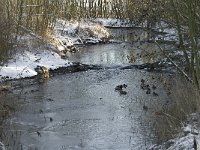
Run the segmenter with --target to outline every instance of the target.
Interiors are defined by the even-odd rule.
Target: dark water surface
[[[10,142],[11,148],[16,147],[24,149],[43,149],[41,150],[70,149],[103,149],[121,150],[138,149],[144,149],[150,145],[153,140],[151,136],[151,123],[153,123],[153,112],[155,108],[155,104],[161,106],[167,100],[166,95],[163,91],[162,87],[156,79],[152,80],[153,74],[135,70],[114,70],[88,71],[56,76],[45,83],[39,84],[34,81],[31,86],[30,83],[23,83],[25,88],[21,91],[16,90],[15,95],[22,95],[18,98],[13,97],[17,104],[17,109],[11,120],[10,125],[13,129],[10,131],[11,137]],[[142,78],[146,79],[149,84],[159,86],[158,90],[159,96],[156,97],[151,94],[147,95],[146,92],[140,89],[140,81]],[[120,95],[120,93],[114,90],[116,85],[125,83],[128,87],[124,90],[128,93],[125,95]],[[148,106],[148,111],[143,109],[144,105]]]

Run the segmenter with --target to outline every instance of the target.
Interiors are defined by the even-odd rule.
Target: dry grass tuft
[[[162,109],[154,114],[155,118],[155,120],[154,129],[157,140],[157,142],[161,144],[162,142],[166,141],[175,137],[177,133],[179,133],[184,125],[187,123],[187,119],[190,114],[196,112],[200,112],[200,103],[199,98],[200,100],[200,95],[198,90],[192,83],[188,82],[185,78],[180,76],[180,74],[177,75],[177,76],[172,79],[168,79],[164,81],[164,85],[166,90],[166,93],[168,93],[169,99],[163,106]]]

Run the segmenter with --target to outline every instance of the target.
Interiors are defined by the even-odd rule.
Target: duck
[[[143,79],[141,79],[141,83],[144,83],[146,81]]]
[[[122,88],[127,88],[127,85],[125,84],[121,85],[124,87]]]
[[[127,93],[127,92],[122,90],[118,92],[120,93],[118,94],[122,95],[126,95]]]
[[[146,90],[147,88],[148,90],[150,86],[147,84],[147,85],[143,83],[141,85],[141,89]]]
[[[197,141],[195,135],[193,138],[193,146],[194,150],[197,150],[198,148],[198,146]]]
[[[144,103],[143,108],[143,110],[147,111],[148,109],[148,108]]]
[[[123,86],[121,85],[119,85],[114,88],[116,89],[114,90],[119,91],[123,89]]]
[[[115,87],[116,92],[117,91],[122,91],[124,87],[125,88],[128,86],[126,84],[122,84]]]
[[[126,95],[127,93],[127,92],[123,90],[123,89],[127,87],[127,85],[126,84],[123,84],[119,85],[115,87],[115,91],[118,91],[121,97],[121,95]]]
[[[149,88],[150,88],[149,84],[145,84],[145,80],[143,79],[141,79],[141,86],[140,84],[141,89],[145,90]]]
[[[41,137],[41,133],[38,131],[36,131],[37,135],[40,137]]]
[[[152,96],[157,96],[159,95],[155,92],[151,93],[154,95]]]
[[[151,94],[151,89],[149,88],[147,88],[146,94]]]
[[[52,120],[54,119],[50,117],[50,122],[54,121]]]
[[[152,85],[152,89],[155,90],[157,87],[154,85]]]

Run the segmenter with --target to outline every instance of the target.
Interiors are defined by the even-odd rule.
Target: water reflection
[[[117,29],[113,29],[112,31],[114,35],[115,40],[118,40],[122,42],[118,43],[114,43],[98,45],[93,45],[80,48],[80,51],[74,54],[69,54],[69,60],[86,64],[90,64],[115,65],[121,65],[136,64],[153,63],[161,60],[164,58],[163,54],[155,43],[151,42],[148,42],[148,36],[147,32],[141,29],[132,29],[128,28],[130,29],[122,29],[124,30]],[[168,50],[173,48],[173,45],[163,43],[162,45],[163,49]]]
[[[70,58],[68,58],[72,61],[79,62],[86,64],[95,64],[99,65],[99,64],[108,66],[117,65],[141,64],[148,63],[153,63],[161,60],[164,58],[163,54],[157,46],[153,43],[145,43],[143,44],[139,43],[135,43],[134,45],[126,43],[126,45],[122,44],[114,44],[98,45],[94,45],[87,47],[81,48],[80,52],[78,52],[74,54],[70,54]],[[166,49],[170,49],[173,47],[170,45],[163,45],[165,44],[161,45]]]
[[[116,44],[107,44],[105,45],[100,45],[96,46],[96,45],[91,46],[82,48],[79,52],[70,56],[70,60],[75,61],[81,62],[87,64],[103,64],[114,65],[118,65],[122,63],[128,63],[128,59],[126,57],[127,53],[128,55],[128,51],[127,49],[121,50],[123,48]]]

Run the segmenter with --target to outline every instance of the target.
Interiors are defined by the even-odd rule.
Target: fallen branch
[[[155,42],[156,44],[161,51],[170,62],[183,74],[189,82],[194,83],[192,79],[188,76],[186,72],[181,69],[170,57],[165,54],[164,50],[159,44],[156,40]]]

